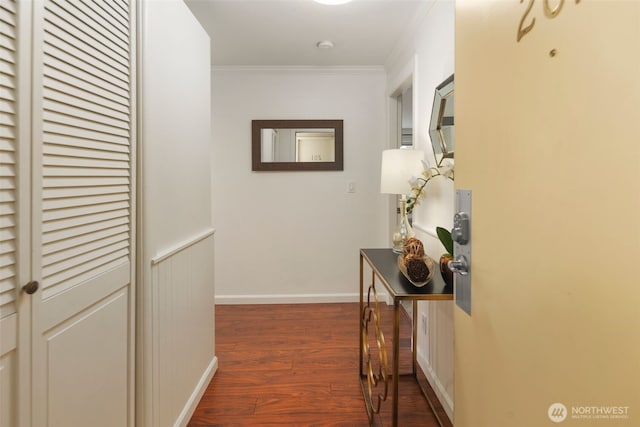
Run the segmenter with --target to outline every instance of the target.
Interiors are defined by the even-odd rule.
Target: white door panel
[[[13,314],[0,319],[0,427],[17,425],[17,413],[15,405],[15,396],[17,389],[17,332],[17,314]]]
[[[128,288],[124,288],[58,324],[43,334],[45,352],[43,357],[48,377],[44,379],[48,396],[48,426],[99,426],[110,427],[127,425],[127,398],[129,354],[126,337],[128,333]]]
[[[16,313],[17,265],[17,210],[18,161],[17,120],[16,116],[17,104],[16,100],[17,72],[17,55],[15,42],[17,21],[14,2],[9,2],[0,6],[0,20],[4,21],[0,27],[0,321]],[[7,24],[9,20],[12,25]]]
[[[47,299],[40,302],[40,306],[41,310],[39,318],[42,330],[46,331],[57,326],[85,309],[117,292],[129,285],[130,275],[130,264],[125,264],[106,273],[93,278],[80,286],[77,286],[62,294]]]
[[[125,426],[133,424],[134,366],[133,235],[135,168],[135,60],[135,17],[128,1],[42,0],[19,2],[1,0],[0,11],[0,426]],[[39,281],[39,290],[30,296],[19,290],[30,280]]]
[[[34,149],[32,172],[34,177],[33,200],[33,275],[41,284],[41,289],[33,297],[33,418],[36,425],[61,426],[127,426],[133,418],[133,355],[131,344],[134,318],[131,314],[132,243],[133,123],[132,34],[127,3],[52,0],[35,3],[34,36],[36,52],[41,49],[43,54],[34,61],[34,139],[40,142]]]
[[[1,427],[18,425],[17,395],[18,391],[18,292],[22,278],[19,262],[20,250],[17,243],[21,232],[18,214],[21,207],[19,204],[20,156],[26,153],[19,152],[18,93],[19,55],[17,39],[18,35],[18,6],[15,1],[1,1],[0,6],[0,423]]]

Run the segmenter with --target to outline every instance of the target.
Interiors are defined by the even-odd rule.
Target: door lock
[[[464,212],[459,212],[454,215],[454,225],[451,234],[453,240],[461,245],[467,244],[469,240],[470,228],[469,222],[470,222],[468,213]]]
[[[469,267],[467,259],[464,255],[459,255],[453,260],[449,261],[447,265],[450,270],[463,276],[466,276],[469,272]]]
[[[458,189],[456,192],[456,205],[451,236],[454,243],[454,259],[448,263],[448,267],[455,273],[455,292],[456,304],[467,313],[471,315],[471,279],[472,275],[471,232],[471,220],[472,216],[471,203],[471,190]]]

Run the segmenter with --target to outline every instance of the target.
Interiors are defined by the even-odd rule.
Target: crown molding
[[[294,65],[290,66],[286,65],[262,66],[240,65],[225,65],[223,66],[212,66],[212,71],[216,72],[220,71],[245,72],[286,72],[305,73],[344,74],[382,73],[384,73],[386,68],[382,65],[358,66],[306,66]]]

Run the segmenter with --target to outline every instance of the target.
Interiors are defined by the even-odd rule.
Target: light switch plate
[[[454,259],[460,255],[466,258],[468,265],[468,274],[464,275],[455,273],[455,297],[457,306],[471,316],[471,280],[473,267],[471,254],[472,234],[472,230],[469,231],[469,239],[464,246],[454,241]],[[472,229],[471,194],[471,190],[464,190],[458,189],[456,192],[456,207],[455,212],[460,213],[462,212],[468,215],[470,226]]]

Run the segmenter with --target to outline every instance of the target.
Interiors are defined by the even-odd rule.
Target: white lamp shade
[[[388,194],[408,194],[411,190],[410,179],[421,175],[423,171],[422,161],[424,158],[424,152],[420,150],[404,149],[392,149],[383,151],[382,155],[380,192]]]

